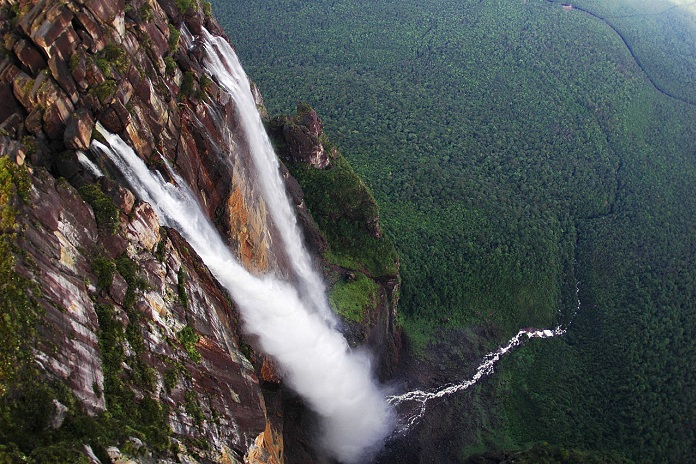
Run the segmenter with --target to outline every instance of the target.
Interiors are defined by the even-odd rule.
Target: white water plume
[[[341,334],[327,324],[317,312],[308,310],[294,287],[273,277],[256,277],[247,272],[236,260],[202,210],[195,197],[178,175],[173,175],[173,183],[166,182],[160,174],[149,170],[144,163],[123,140],[97,126],[109,145],[94,141],[93,147],[106,154],[119,169],[141,199],[150,203],[163,224],[177,229],[190,244],[219,281],[228,291],[240,309],[246,331],[257,336],[264,352],[276,359],[284,371],[286,383],[303,397],[309,406],[319,415],[323,428],[322,443],[326,450],[344,463],[362,462],[365,456],[380,446],[391,430],[393,412],[372,377],[369,357],[364,353],[352,351]]]
[[[284,183],[279,171],[279,162],[268,137],[257,109],[248,79],[236,54],[228,42],[222,38],[211,35],[207,30],[203,29],[203,46],[206,51],[204,67],[215,79],[225,92],[229,94],[236,104],[237,116],[243,131],[269,211],[275,225],[279,230],[284,247],[290,259],[291,264],[301,283],[303,296],[306,295],[309,304],[317,311],[332,325],[336,325],[336,319],[329,306],[323,281],[314,268],[309,255],[304,248],[302,235],[299,229],[294,211],[287,196]]]
[[[522,329],[504,346],[495,351],[487,353],[472,378],[455,385],[450,385],[433,391],[415,390],[399,395],[388,396],[388,402],[394,406],[398,406],[407,403],[415,403],[415,409],[400,419],[395,433],[404,434],[425,415],[428,402],[440,398],[446,397],[469,388],[474,385],[482,378],[493,373],[495,365],[500,359],[504,355],[522,343],[525,336],[529,339],[534,338],[549,338],[565,334],[565,330],[559,326],[554,329],[533,330],[529,329]]]

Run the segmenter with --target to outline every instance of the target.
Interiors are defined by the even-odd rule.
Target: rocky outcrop
[[[0,93],[9,97],[0,114],[0,125],[16,140],[30,137],[35,148],[31,161],[73,181],[79,170],[61,171],[60,153],[66,150],[86,150],[95,121],[128,141],[141,157],[157,168],[168,159],[199,194],[210,216],[221,223],[245,264],[259,271],[276,266],[270,248],[273,242],[265,206],[250,180],[247,156],[230,152],[229,116],[234,114],[232,101],[222,101],[215,83],[203,73],[200,61],[202,53],[190,39],[189,32],[200,32],[202,25],[220,34],[219,25],[202,13],[194,1],[183,13],[174,1],[148,2],[106,2],[99,0],[66,3],[55,0],[21,2],[4,6],[2,28],[11,55],[0,61]]]
[[[304,103],[299,103],[295,117],[283,117],[278,120],[274,121],[274,125],[282,128],[282,135],[286,144],[287,156],[291,161],[307,163],[318,169],[326,169],[330,163],[330,159],[334,154],[331,149],[327,150],[321,140],[323,132],[323,125],[314,109]]]
[[[167,163],[185,178],[247,268],[256,272],[279,267],[266,208],[252,177],[247,153],[230,151],[235,135],[228,130],[230,116],[235,113],[233,103],[222,98],[214,82],[202,72],[201,55],[188,33],[200,33],[203,26],[220,35],[221,28],[194,2],[157,2],[24,0],[0,5],[0,24],[6,49],[0,65],[0,151],[18,164],[30,163],[31,190],[21,214],[23,228],[18,245],[25,253],[16,265],[19,274],[38,284],[36,303],[42,310],[34,357],[42,375],[67,386],[77,402],[70,407],[87,413],[98,421],[107,412],[149,451],[185,460],[187,455],[208,462],[240,462],[249,450],[282,448],[282,439],[269,428],[266,407],[248,346],[240,339],[238,317],[234,305],[183,239],[174,230],[163,230],[150,206],[139,202],[122,186],[104,177],[95,185],[94,170],[81,165],[77,152],[89,150],[97,123],[124,138],[149,165],[168,176]],[[151,399],[164,420],[142,419],[137,408],[148,408]],[[171,436],[178,448],[158,449],[150,438],[158,435]],[[103,172],[118,180],[119,176],[111,167],[93,158]],[[134,455],[130,441],[115,441],[125,455]]]
[[[309,242],[324,259],[325,278],[330,283],[329,294],[335,308],[343,318],[344,333],[352,346],[367,345],[375,355],[378,375],[383,380],[392,376],[401,346],[400,331],[396,324],[396,309],[398,301],[398,260],[392,243],[382,236],[379,224],[379,211],[375,200],[367,187],[360,179],[323,131],[323,125],[315,110],[305,103],[298,103],[296,115],[274,117],[268,124],[270,135],[275,138],[279,156],[285,160],[294,176],[287,174],[289,190],[294,201]],[[347,302],[352,308],[347,315],[341,295],[348,287],[353,295],[362,295],[362,303]],[[307,212],[307,206],[318,216],[316,222]],[[350,256],[349,260],[336,260],[336,255]]]

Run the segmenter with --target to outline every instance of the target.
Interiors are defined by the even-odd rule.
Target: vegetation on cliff
[[[326,261],[342,271],[330,271],[332,283],[329,297],[334,310],[349,320],[359,323],[366,322],[369,314],[375,312],[379,301],[378,280],[395,280],[398,276],[398,258],[392,241],[381,233],[379,221],[379,208],[371,192],[338,149],[320,129],[304,151],[310,152],[314,149],[324,152],[328,162],[322,169],[305,160],[288,155],[288,144],[294,144],[295,130],[309,113],[317,126],[321,126],[313,109],[305,103],[299,103],[296,116],[279,116],[268,122],[269,132],[274,138],[278,153],[285,158],[286,166],[302,188],[306,205],[328,244],[322,255]]]
[[[0,396],[4,399],[12,382],[26,367],[30,360],[30,351],[35,335],[35,325],[40,313],[32,301],[30,291],[35,288],[28,280],[16,272],[15,255],[19,249],[16,243],[17,238],[16,203],[26,197],[28,189],[28,177],[25,169],[18,166],[6,157],[0,157],[0,283],[0,313],[3,319],[0,329],[0,338],[3,342],[0,346]]]

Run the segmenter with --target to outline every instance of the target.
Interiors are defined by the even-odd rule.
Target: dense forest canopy
[[[570,7],[544,0],[373,1],[214,0],[213,7],[240,54],[250,76],[258,83],[271,113],[292,112],[298,100],[307,100],[324,119],[326,130],[369,186],[380,204],[386,232],[395,240],[402,260],[402,293],[400,305],[408,335],[424,349],[437,326],[481,326],[498,335],[492,345],[523,327],[573,322],[566,337],[527,345],[521,354],[507,359],[494,385],[499,426],[487,431],[482,441],[516,447],[541,440],[588,449],[613,450],[645,462],[687,462],[696,446],[696,375],[692,367],[696,354],[696,104],[696,9],[687,1],[579,0]],[[575,316],[577,284],[583,306]]]

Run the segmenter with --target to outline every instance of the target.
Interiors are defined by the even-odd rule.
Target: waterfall
[[[205,68],[215,79],[225,92],[231,96],[236,105],[238,118],[244,134],[264,198],[273,221],[280,233],[284,248],[290,259],[294,271],[299,279],[303,297],[307,298],[307,303],[325,319],[332,324],[336,323],[335,317],[329,306],[323,281],[314,268],[309,255],[304,248],[302,236],[298,226],[296,216],[287,196],[284,183],[279,171],[279,162],[270,142],[255,104],[249,81],[234,50],[226,40],[212,35],[204,28],[202,44],[206,52],[203,62]]]
[[[251,274],[240,265],[208,219],[184,180],[173,172],[173,183],[167,182],[159,173],[150,171],[144,163],[122,139],[97,126],[107,144],[93,141],[92,147],[108,156],[124,175],[139,198],[151,204],[162,224],[177,229],[190,244],[222,285],[227,289],[239,308],[246,331],[258,337],[262,350],[278,361],[285,375],[285,382],[305,399],[310,408],[317,412],[323,427],[321,440],[325,450],[344,463],[361,462],[365,455],[380,446],[391,430],[393,413],[384,396],[373,380],[368,354],[350,350],[343,336],[326,322],[316,311],[308,309],[293,286],[272,276],[257,277]]]
[[[76,151],[79,163],[93,175],[97,178],[104,176],[104,175],[96,164],[95,164],[86,156],[84,152],[80,151]]]

